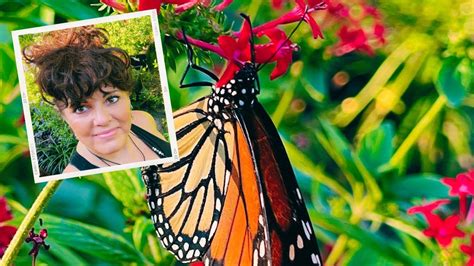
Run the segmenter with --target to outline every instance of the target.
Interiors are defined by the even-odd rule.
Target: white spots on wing
[[[158,198],[157,201],[157,205],[160,206],[162,205],[162,198]]]
[[[230,83],[226,85],[226,88],[230,89],[232,86]],[[222,93],[221,92],[221,94],[222,94]]]
[[[163,216],[161,213],[158,217],[159,222],[162,223],[163,223]]]
[[[300,192],[299,188],[296,188],[296,191],[298,199],[302,201],[303,200]]]
[[[227,99],[224,99],[224,103],[225,105],[229,105],[230,103],[231,102]]]
[[[207,119],[211,121],[213,120],[213,117],[210,115],[209,116],[208,114]],[[209,109],[209,113],[211,111],[210,107]]]
[[[208,104],[211,105],[213,105],[214,100],[213,99],[209,99],[209,100]]]
[[[171,247],[174,251],[175,249],[175,251],[179,249],[179,246],[177,244],[173,244]]]
[[[173,237],[174,236],[170,235],[168,237],[169,242],[172,243],[173,241]]]
[[[244,101],[240,100],[238,101],[239,105],[240,106],[244,106],[245,102],[244,104]]]
[[[308,240],[310,240],[310,234],[307,227],[306,226],[304,222],[305,221],[301,221],[305,235]]]
[[[203,247],[205,246],[206,242],[206,238],[202,237],[199,242],[200,246]]]
[[[199,238],[197,237],[199,236],[194,236],[192,242],[193,240],[194,245],[195,244],[197,243]]]
[[[235,82],[235,79],[231,79],[230,82],[231,84],[235,84],[236,80]]]
[[[254,249],[253,256],[253,265],[256,265],[254,266],[258,265],[258,253],[257,249]]]
[[[321,265],[320,259],[318,255],[316,255],[313,253],[312,252],[311,257],[313,264]]]
[[[262,215],[260,213],[259,218],[259,222],[263,227],[264,224],[264,220]]]
[[[218,129],[222,129],[222,123],[220,119],[216,119],[215,118],[214,123]]]
[[[221,209],[221,202],[219,198],[216,198],[216,201],[215,206],[216,210],[220,211]]]
[[[312,234],[312,229],[311,225],[309,221],[306,221],[306,226],[309,233],[310,234]]]
[[[182,240],[184,239],[180,236],[178,236],[177,240],[180,242],[184,241]]]
[[[260,243],[259,250],[259,256],[263,258],[265,254],[265,247],[263,239]]]
[[[289,257],[290,261],[293,261],[295,258],[295,249],[293,244],[291,244],[289,248]]]
[[[204,261],[206,266],[209,266],[210,265],[210,261],[209,258],[206,258],[205,261]]]
[[[297,247],[300,249],[302,249],[304,245],[303,243],[303,239],[300,234],[299,236],[298,234],[297,239]]]
[[[164,225],[166,229],[169,229],[169,224],[168,223],[164,223],[166,224]]]
[[[225,194],[227,190],[229,182],[229,180],[231,173],[229,170],[226,170],[225,179],[224,189],[223,194]]]
[[[152,218],[151,216],[153,223],[155,223],[156,225],[157,217],[156,215],[152,215]]]
[[[218,221],[214,220],[211,227],[210,232],[210,236],[213,236],[217,228],[218,223],[216,222]]]
[[[196,249],[194,253],[194,255],[197,259],[200,255],[200,251]]]
[[[252,99],[251,102],[252,106],[254,102],[254,99]]]
[[[246,94],[246,92],[247,92],[245,88],[244,88],[241,90],[242,94]]]
[[[232,91],[231,95],[233,96],[237,95],[237,91],[233,90],[235,91]]]
[[[225,120],[228,120],[230,117],[225,113],[222,114],[222,115]]]
[[[214,105],[213,107],[213,111],[216,113],[220,112],[219,111],[219,106],[218,105]]]
[[[188,251],[186,255],[186,259],[191,259],[192,258],[194,254],[194,250],[189,250],[191,251]]]
[[[168,240],[165,238],[163,238],[162,241],[163,244],[166,248],[168,245]]]
[[[155,192],[154,190],[155,194],[155,196],[159,196],[159,189],[157,188],[155,188]]]
[[[183,247],[186,252],[189,248],[189,243],[185,242],[183,246]]]
[[[178,252],[178,256],[181,260],[182,259],[184,255],[183,250],[179,250]]]
[[[157,228],[159,229],[157,230],[160,235],[163,235],[164,233],[163,229],[160,227],[161,228]]]

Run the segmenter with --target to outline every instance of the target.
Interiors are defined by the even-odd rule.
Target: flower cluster
[[[30,243],[33,245],[31,249],[28,254],[32,256],[33,261],[33,265],[35,265],[36,259],[39,253],[41,247],[44,247],[45,250],[49,250],[50,246],[46,244],[45,239],[47,238],[48,234],[46,229],[41,229],[39,233],[35,233],[35,229],[33,228],[32,227],[28,234],[28,236],[25,240],[25,242]],[[40,224],[42,227],[42,219],[40,219]]]
[[[133,0],[129,1],[123,0],[100,0],[100,2],[106,5],[111,7],[118,12],[124,13],[127,12],[148,10],[155,9],[158,11],[160,11],[161,6],[165,4],[170,4],[175,6],[175,12],[181,13],[197,5],[207,7],[211,4],[211,0]],[[213,8],[217,11],[221,11],[227,7],[228,5],[232,3],[232,0],[224,0]]]
[[[16,228],[12,226],[6,225],[4,223],[13,219],[13,215],[8,207],[7,202],[5,197],[0,197],[0,258],[2,258],[5,252],[5,251],[16,232]]]
[[[443,218],[434,212],[439,210],[441,206],[446,205],[452,201],[448,199],[442,199],[423,205],[413,207],[407,210],[409,214],[421,213],[426,219],[428,223],[428,227],[423,232],[426,236],[434,238],[442,248],[447,248],[452,242],[454,238],[461,238],[470,234],[470,245],[460,245],[460,250],[469,256],[469,260],[466,265],[474,266],[474,232],[469,232],[467,228],[472,228],[474,217],[474,201],[471,196],[474,196],[474,169],[467,172],[459,174],[454,178],[442,178],[441,182],[450,188],[448,195],[458,197],[459,201],[459,212]],[[466,208],[471,197],[469,210]],[[464,226],[467,229],[463,230]]]

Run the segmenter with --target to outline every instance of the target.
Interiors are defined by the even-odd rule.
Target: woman
[[[171,156],[170,146],[158,131],[153,117],[148,112],[132,110],[130,96],[134,84],[130,72],[130,58],[124,50],[113,47],[108,48],[104,46],[108,41],[106,31],[92,26],[51,32],[45,35],[41,43],[27,47],[23,51],[26,61],[35,65],[38,69],[36,80],[44,100],[54,105],[64,120],[68,124],[78,141],[77,147],[71,158],[70,164],[64,169],[64,173],[156,159]]]

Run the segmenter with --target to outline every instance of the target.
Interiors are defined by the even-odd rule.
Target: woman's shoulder
[[[161,134],[157,129],[156,122],[155,120],[151,114],[147,112],[138,110],[135,110],[131,112],[133,117],[132,119],[132,123],[154,135],[161,136]]]
[[[68,164],[63,171],[63,173],[67,173],[79,171],[79,169],[78,169],[74,166],[72,164]]]

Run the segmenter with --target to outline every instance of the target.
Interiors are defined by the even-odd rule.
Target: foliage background
[[[156,57],[151,21],[149,17],[143,17],[122,21],[96,24],[96,27],[103,28],[109,33],[108,47],[118,47],[124,50],[131,56],[141,55],[146,58],[146,65],[132,69],[132,74],[136,82],[135,88],[131,96],[132,105],[135,110],[143,110],[152,114],[156,121],[159,130],[167,136],[167,128]],[[33,127],[37,150],[37,156],[40,169],[40,177],[62,173],[77,145],[77,141],[68,126],[61,118],[59,114],[52,106],[42,99],[38,86],[35,82],[36,67],[24,63],[24,68]],[[21,48],[40,42],[46,33],[30,34],[20,36]]]
[[[474,45],[474,7],[471,0],[433,1],[384,0],[372,2],[382,13],[388,34],[387,44],[372,56],[355,52],[335,57],[330,48],[338,41],[337,26],[322,10],[318,19],[325,35],[324,40],[312,40],[308,25],[302,25],[291,39],[302,47],[299,56],[287,75],[275,81],[269,81],[269,67],[260,73],[262,89],[259,99],[270,114],[284,141],[306,201],[327,265],[463,265],[467,259],[456,247],[444,252],[420,231],[427,223],[419,216],[408,216],[405,211],[413,205],[448,196],[448,189],[438,181],[440,177],[451,176],[473,167],[474,140],[471,132],[474,115],[473,75]],[[160,247],[147,214],[143,187],[137,170],[125,171],[64,181],[42,216],[49,233],[50,251],[40,253],[39,262],[56,265],[150,263],[169,265],[174,259]],[[45,0],[34,1],[17,0],[12,2],[0,2],[0,56],[2,60],[0,102],[0,129],[0,193],[7,196],[16,218],[12,223],[18,225],[42,186],[33,184],[24,126],[21,122],[21,104],[10,34],[11,30],[105,15],[106,10],[99,11],[90,2]],[[209,41],[229,29],[238,29],[240,24],[238,12],[247,12],[257,25],[281,14],[272,8],[269,1],[234,1],[226,12],[228,20],[218,17],[214,20],[226,26],[212,31],[200,24],[209,21],[206,11],[193,10],[180,16],[173,16],[172,8],[163,8],[161,25],[162,32],[171,33],[182,25],[189,29],[189,35]],[[182,90],[177,87],[186,62],[180,45],[164,36],[173,109],[176,109],[209,92],[209,88]],[[16,261],[17,265],[30,264],[25,244]],[[199,62],[205,64],[217,58],[200,51]],[[197,72],[190,79],[201,79]],[[472,231],[472,224],[465,230]]]

